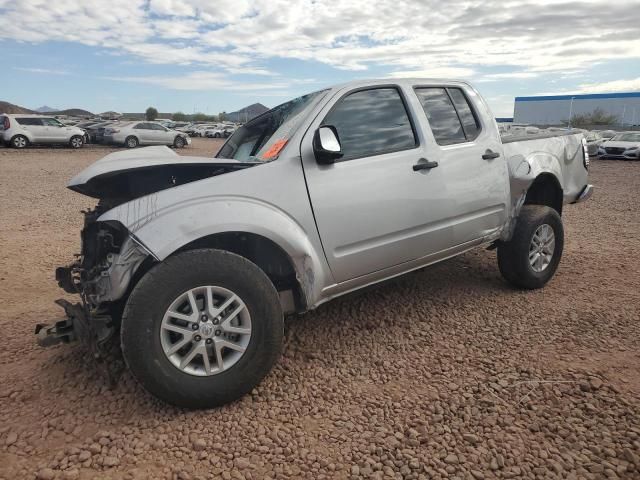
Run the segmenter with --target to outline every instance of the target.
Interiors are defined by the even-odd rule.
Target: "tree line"
[[[171,119],[174,121],[186,122],[184,121],[205,121],[218,122],[227,120],[227,113],[223,111],[216,115],[207,115],[200,112],[192,114],[186,114],[182,112],[176,112],[171,115]],[[158,118],[158,110],[153,107],[148,107],[145,113],[145,116],[148,121],[152,121]]]

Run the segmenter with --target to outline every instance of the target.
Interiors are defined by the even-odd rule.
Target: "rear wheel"
[[[138,140],[137,138],[133,136],[130,136],[126,138],[125,142],[125,146],[128,148],[136,148],[139,144]]]
[[[176,137],[173,144],[175,148],[183,148],[185,145],[185,139],[181,136],[176,136]]]
[[[11,146],[15,148],[20,149],[27,147],[29,143],[28,139],[25,136],[21,135],[15,135],[11,140]]]
[[[149,392],[169,403],[190,408],[208,408],[228,403],[251,391],[271,369],[280,354],[283,336],[283,317],[277,292],[265,273],[254,264],[240,256],[219,250],[205,249],[184,252],[170,257],[147,273],[135,287],[129,298],[122,317],[121,340],[124,357],[133,374]]]
[[[531,289],[542,288],[553,276],[559,264],[563,252],[564,236],[562,221],[557,211],[547,206],[535,205],[524,205],[518,217],[513,237],[510,241],[499,244],[498,249],[498,261],[500,272],[507,281],[520,288]]]
[[[76,149],[81,148],[84,144],[84,140],[82,136],[78,135],[75,135],[71,137],[69,144],[72,148]]]

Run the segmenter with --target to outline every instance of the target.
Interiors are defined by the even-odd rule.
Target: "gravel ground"
[[[63,295],[52,276],[55,267],[69,262],[79,247],[80,210],[93,202],[64,188],[66,180],[110,150],[92,146],[75,152],[65,149],[0,150],[0,303],[0,325],[6,336],[0,355],[0,478],[80,479],[313,478],[505,478],[640,478],[640,216],[638,208],[639,163],[594,160],[591,179],[598,189],[589,203],[565,208],[566,240],[564,259],[554,280],[543,290],[527,293],[509,288],[499,276],[494,252],[480,250],[367,291],[341,298],[301,317],[288,320],[283,358],[254,393],[231,405],[211,411],[187,411],[163,405],[144,392],[125,371],[112,391],[78,345],[39,349],[32,334],[35,323],[55,321],[62,311],[52,302]],[[198,139],[180,154],[212,155],[221,142]]]

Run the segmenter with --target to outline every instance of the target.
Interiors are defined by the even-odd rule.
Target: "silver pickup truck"
[[[36,332],[42,346],[79,339],[89,344],[94,355],[119,330],[124,359],[136,378],[154,395],[173,404],[198,408],[225,404],[252,390],[271,369],[281,352],[284,314],[302,313],[343,294],[461,254],[480,245],[496,248],[500,273],[517,288],[542,288],[555,273],[563,250],[562,206],[589,199],[587,144],[580,134],[502,139],[488,106],[473,87],[463,82],[419,79],[387,80],[343,84],[303,96],[276,107],[237,129],[214,158],[182,157],[163,146],[109,154],[70,180],[69,189],[99,199],[97,207],[85,214],[81,253],[73,264],[56,269],[56,278],[64,291],[81,295],[81,304],[59,300],[67,317],[54,325],[39,325]]]

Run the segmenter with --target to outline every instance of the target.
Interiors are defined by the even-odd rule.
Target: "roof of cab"
[[[395,84],[400,85],[461,85],[470,86],[470,84],[463,80],[448,79],[442,78],[427,78],[413,77],[411,78],[391,78],[363,79],[355,80],[331,86],[329,88],[333,89],[354,88],[381,85],[391,85]]]

